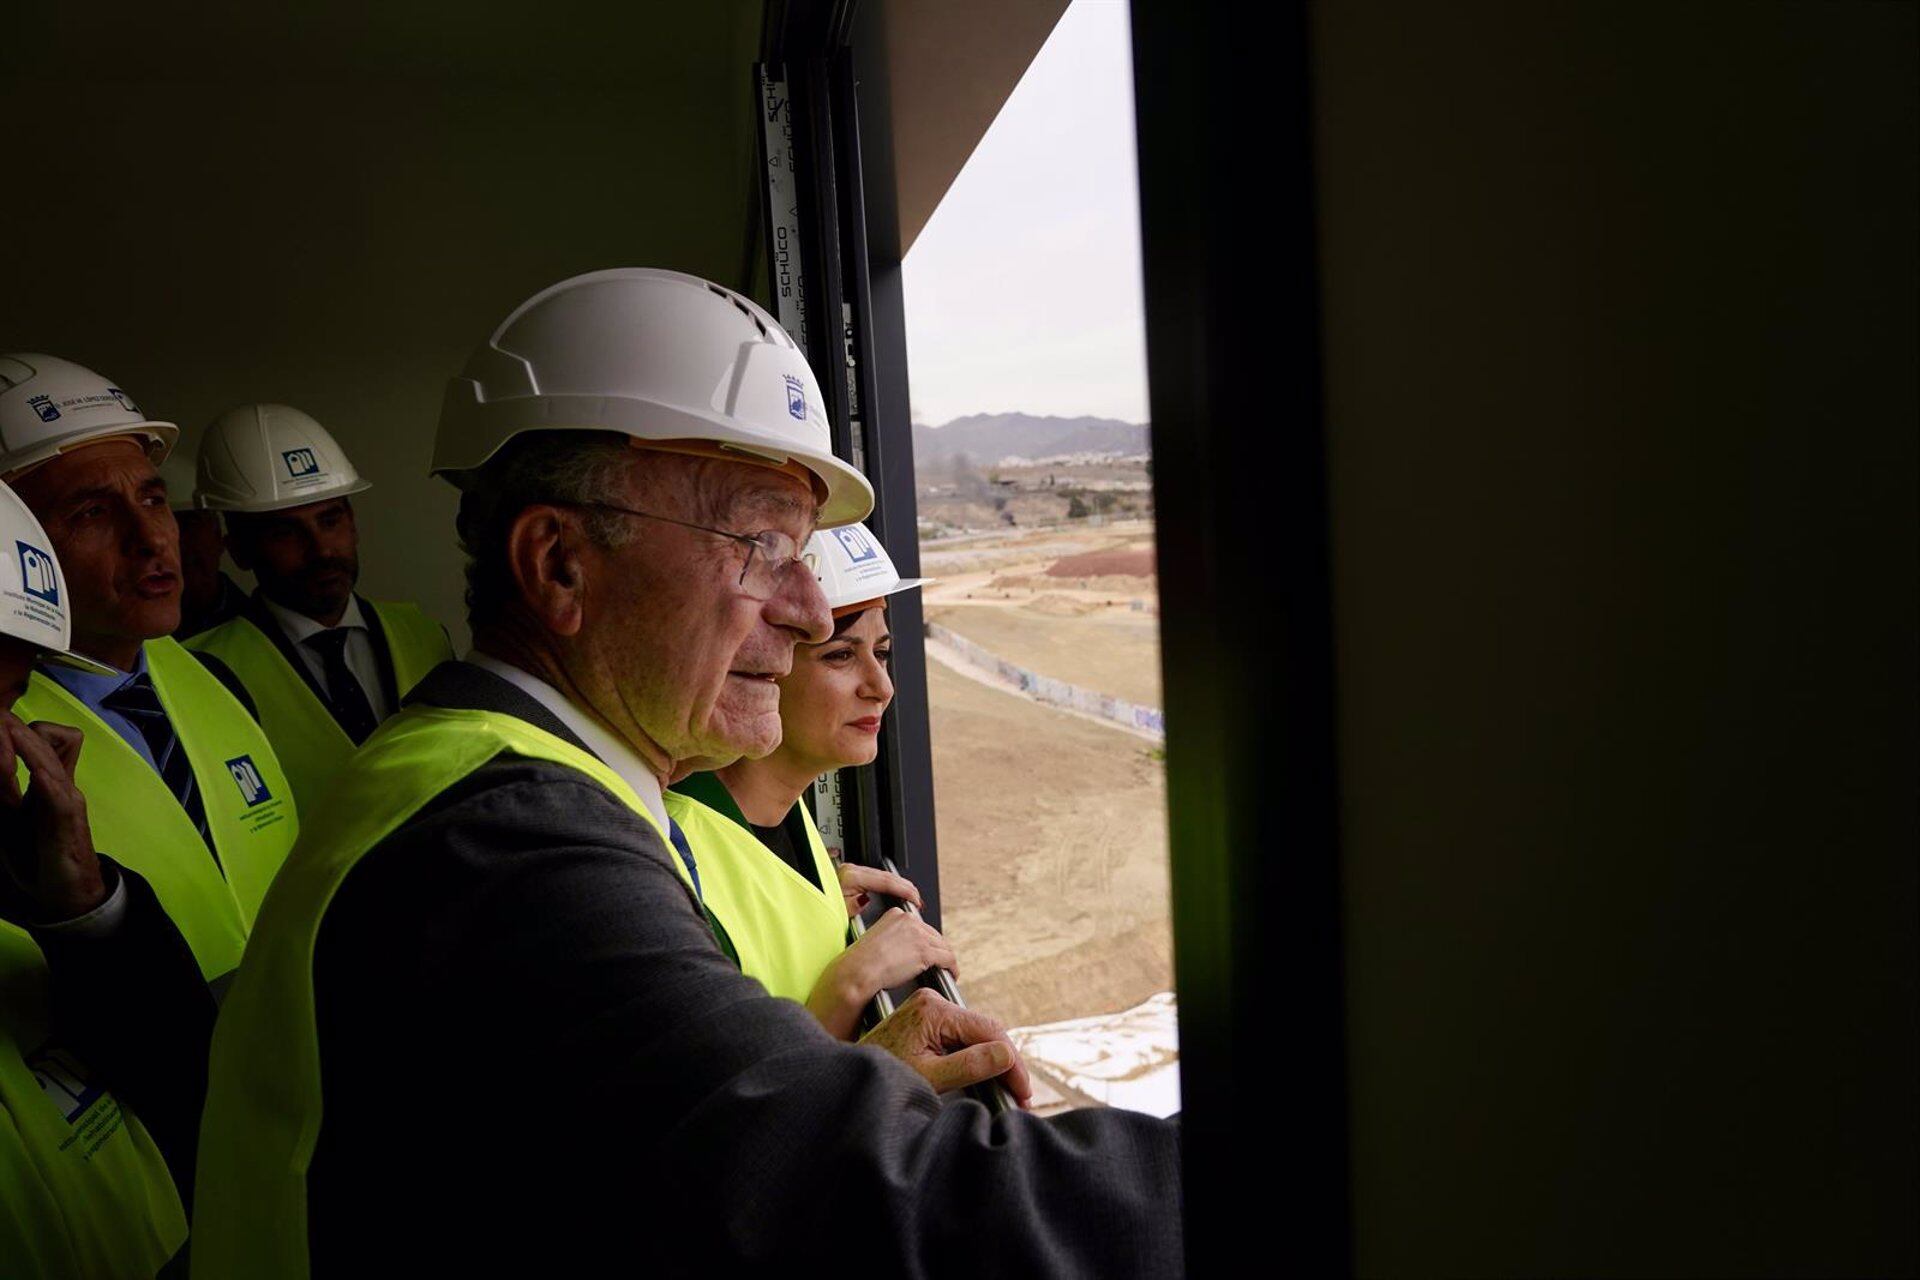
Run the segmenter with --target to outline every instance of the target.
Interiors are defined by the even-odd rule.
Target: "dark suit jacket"
[[[257,591],[247,598],[234,616],[244,617],[259,629],[320,703],[338,721],[339,716],[332,697],[314,676],[292,640],[264,603],[261,593]],[[356,595],[371,641],[382,692],[388,709],[401,704],[390,646],[377,610],[368,599]],[[246,697],[245,701],[251,710],[252,700]]]
[[[797,1004],[772,998],[725,959],[654,830],[597,784],[567,768],[508,756],[483,767],[381,842],[349,874],[319,929],[314,968],[325,1116],[308,1178],[310,1246],[316,1275],[376,1274],[413,1264],[444,1274],[678,1273],[778,1266],[792,1276],[838,1268],[871,1275],[1167,1275],[1181,1269],[1178,1136],[1174,1124],[1119,1110],[995,1117],[968,1099],[942,1103],[916,1073],[882,1052],[834,1041]],[[571,739],[552,715],[507,683],[467,664],[447,663],[424,680],[409,701],[504,711]]]

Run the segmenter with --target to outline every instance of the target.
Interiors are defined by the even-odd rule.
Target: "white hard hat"
[[[36,517],[10,487],[0,482],[0,633],[28,642],[41,650],[43,659],[97,673],[109,673],[111,668],[67,651],[71,639],[67,584],[50,540]]]
[[[814,572],[832,611],[867,602],[930,582],[928,578],[901,579],[887,552],[863,525],[854,524],[815,532],[807,544],[802,557]]]
[[[521,431],[600,428],[644,441],[692,441],[774,464],[798,463],[819,480],[825,493],[817,519],[821,528],[858,522],[872,510],[873,491],[861,472],[834,456],[819,388],[803,355],[779,323],[751,301],[696,276],[660,269],[622,268],[572,277],[533,296],[509,316],[447,386],[431,469],[459,483],[458,474],[478,467]]]
[[[251,513],[270,512],[361,492],[372,486],[362,479],[328,431],[310,416],[285,404],[244,404],[222,414],[209,425],[199,447],[195,499],[205,509]]]
[[[193,454],[185,449],[177,448],[169,452],[159,469],[167,489],[170,509],[177,513],[198,509],[194,494],[197,483],[195,461]]]
[[[41,354],[21,353],[0,356],[0,475],[13,476],[79,445],[122,434],[144,439],[150,457],[158,464],[170,451],[179,433],[175,424],[148,419],[122,390],[105,378],[71,361]]]

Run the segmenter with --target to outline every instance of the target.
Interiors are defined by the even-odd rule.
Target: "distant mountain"
[[[1011,455],[1032,458],[1072,453],[1093,452],[1136,454],[1148,452],[1148,426],[1095,417],[1034,416],[1018,413],[966,415],[937,428],[915,423],[912,428],[916,465],[943,463],[963,453],[975,464],[992,465]]]

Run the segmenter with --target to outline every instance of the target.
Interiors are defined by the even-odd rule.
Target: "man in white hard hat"
[[[179,531],[182,583],[181,622],[173,635],[182,642],[235,616],[246,606],[247,595],[221,567],[226,543],[218,513],[198,507],[194,497],[196,481],[193,454],[177,448],[169,452],[160,469]]]
[[[214,1008],[192,956],[142,879],[96,853],[85,798],[73,780],[83,734],[69,725],[24,721],[12,712],[38,660],[94,671],[94,663],[66,652],[70,639],[67,584],[44,530],[10,488],[0,487],[0,786],[0,1120],[0,1269],[12,1280],[60,1280],[75,1276],[153,1276],[181,1246],[188,1228],[175,1181],[187,1186]]]
[[[209,426],[200,445],[196,499],[204,509],[224,513],[228,549],[239,566],[254,573],[258,587],[237,616],[189,641],[189,649],[224,661],[246,687],[297,797],[309,806],[320,798],[346,759],[427,672],[453,655],[445,630],[413,604],[369,601],[353,592],[359,575],[358,532],[350,496],[370,488],[327,430],[309,415],[286,405],[246,404],[224,413]]]
[[[825,640],[832,624],[817,581],[798,556],[814,526],[856,522],[872,505],[865,479],[832,455],[816,382],[791,340],[762,309],[722,287],[674,272],[630,269],[587,274],[545,290],[514,311],[448,388],[433,465],[459,485],[475,652],[436,670],[341,773],[266,905],[216,1032],[196,1194],[194,1275],[205,1278],[429,1268],[439,1273],[517,1274],[626,1265],[673,1273],[775,1266],[803,1275],[856,1263],[880,1272],[1167,1273],[1180,1267],[1177,1132],[1164,1122],[1111,1110],[1043,1121],[938,1098],[936,1091],[998,1076],[1024,1095],[1025,1072],[997,1024],[921,992],[857,1046],[833,1040],[796,1002],[772,998],[728,960],[701,906],[699,866],[665,812],[661,787],[684,768],[770,752],[781,735],[777,686],[798,642]]]
[[[179,623],[181,584],[177,527],[157,465],[178,438],[173,424],[147,418],[124,391],[91,370],[53,356],[0,355],[0,473],[38,518],[62,564],[71,598],[73,649],[103,666],[101,673],[49,667],[35,672],[16,710],[24,718],[77,726],[89,743],[76,771],[98,847],[147,880],[211,983],[235,969],[255,913],[298,830],[292,791],[236,680],[215,660],[195,657],[169,637]]]

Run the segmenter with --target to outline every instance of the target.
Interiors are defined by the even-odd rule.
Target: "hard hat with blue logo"
[[[834,455],[819,385],[800,350],[778,322],[752,301],[701,278],[665,269],[622,268],[580,275],[543,290],[514,310],[448,385],[430,469],[458,484],[514,437],[533,430],[594,429],[624,434],[643,446],[800,467],[815,480],[821,528],[855,523],[872,511],[873,491],[862,473]]]
[[[195,495],[198,506],[206,509],[246,513],[277,511],[361,492],[371,487],[359,474],[329,432],[310,415],[281,403],[242,404],[222,414],[208,426],[198,449]]]
[[[0,354],[0,477],[12,478],[73,448],[118,436],[129,436],[142,443],[157,466],[169,453],[179,434],[175,424],[148,418],[122,389],[105,377],[71,361],[36,353]]]
[[[806,545],[802,558],[814,572],[831,610],[838,616],[841,612],[869,605],[879,599],[933,581],[927,578],[901,579],[885,549],[864,525],[855,524],[816,532]]]
[[[11,488],[0,482],[0,634],[27,642],[41,651],[41,659],[99,674],[111,673],[111,668],[70,652],[71,622],[67,584],[51,543],[37,518]]]

